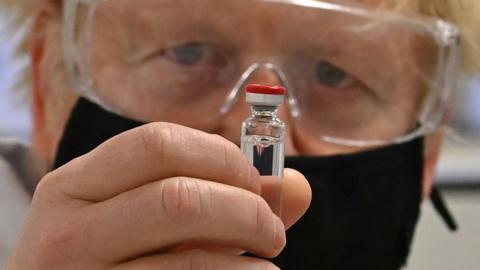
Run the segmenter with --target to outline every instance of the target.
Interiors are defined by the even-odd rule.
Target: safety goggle
[[[79,94],[123,116],[143,122],[161,121],[172,122],[204,130],[212,130],[222,115],[228,114],[243,93],[242,89],[249,82],[274,83],[283,84],[287,89],[287,103],[294,121],[288,127],[328,142],[359,147],[403,142],[436,130],[441,126],[450,105],[458,76],[459,54],[459,34],[456,27],[444,21],[421,17],[408,17],[378,8],[364,6],[345,1],[219,0],[66,0],[64,4],[64,58],[71,85]]]

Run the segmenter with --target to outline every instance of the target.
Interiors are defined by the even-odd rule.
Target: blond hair
[[[463,62],[463,71],[469,74],[478,74],[480,71],[480,18],[478,15],[480,12],[480,1],[476,0],[397,0],[399,7],[414,11],[429,16],[440,18],[456,24],[460,30],[464,57]]]
[[[24,26],[28,23],[33,16],[34,12],[37,7],[39,1],[25,0],[0,0],[0,10],[2,10],[4,15],[7,14],[13,15],[7,17],[6,25],[14,31],[15,31]],[[20,49],[19,53],[26,53],[28,48],[28,44],[25,37],[25,39]]]
[[[394,6],[396,10],[416,12],[425,15],[444,19],[457,25],[462,33],[462,42],[464,59],[463,60],[463,72],[468,75],[478,74],[480,71],[480,16],[476,16],[480,13],[480,1],[476,0],[395,0]],[[26,24],[33,15],[40,1],[24,0],[0,0],[0,8],[15,10],[16,16],[12,22],[14,29]],[[28,39],[25,37],[25,42],[18,49],[19,54],[27,54],[29,48]],[[61,3],[61,0],[57,2]]]

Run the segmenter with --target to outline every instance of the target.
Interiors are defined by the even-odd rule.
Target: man
[[[420,198],[428,196],[441,142],[441,127],[448,112],[457,69],[458,35],[456,27],[440,20],[436,23],[387,11],[402,3],[377,1],[306,2],[276,1],[62,1],[45,1],[39,4],[32,26],[30,42],[33,77],[34,149],[54,169],[41,180],[34,195],[31,211],[8,269],[227,269],[275,268],[268,258],[284,269],[398,269],[405,264],[419,211]],[[278,115],[289,125],[286,140],[287,168],[282,183],[282,216],[277,218],[263,198],[270,195],[264,180],[238,150],[240,122],[247,117],[249,108],[241,101],[243,85],[251,82],[286,85],[288,92],[288,106],[283,106]],[[405,11],[450,19],[469,18],[463,8],[460,13],[449,4],[439,2],[428,6],[404,5]],[[313,194],[310,210],[289,232],[287,248],[284,231],[303,216]],[[256,256],[239,256],[245,251]]]

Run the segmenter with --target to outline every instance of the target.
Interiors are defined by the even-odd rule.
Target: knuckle
[[[211,134],[215,139],[217,141],[224,147],[226,152],[233,155],[240,151],[239,149],[234,143],[222,136],[217,134]]]
[[[169,218],[178,222],[183,222],[188,224],[195,220],[199,219],[205,212],[203,207],[205,199],[201,199],[202,195],[200,184],[195,180],[182,177],[177,177],[164,180],[159,185],[159,193],[161,197],[161,211]]]
[[[234,167],[232,161],[238,158],[238,150],[236,146],[232,146],[232,144],[224,139],[219,141],[220,143],[220,145],[223,151],[224,157],[223,155],[224,163],[226,168]]]
[[[35,204],[42,203],[40,204],[46,203],[52,200],[53,200],[53,195],[58,185],[57,177],[55,177],[55,173],[50,172],[46,175],[40,180],[35,189],[34,195],[33,196],[32,203]]]
[[[229,168],[234,166],[237,163],[232,161],[238,161],[238,157],[243,157],[241,154],[240,150],[234,143],[219,135],[216,134],[212,136],[214,136],[218,139],[215,140],[218,141],[219,145],[223,151],[224,156],[223,157],[225,166]]]
[[[173,142],[174,136],[173,137],[175,127],[173,124],[165,123],[157,122],[159,123],[151,123],[143,126],[139,128],[139,134],[141,147],[144,151],[157,159],[164,160],[165,148]]]
[[[232,184],[241,186],[246,188],[250,188],[254,186],[254,179],[249,176],[250,169],[251,165],[250,165],[245,157],[241,152],[239,148],[234,143],[219,135],[213,135],[218,138],[219,146],[223,154],[223,165],[225,169],[226,177],[233,179],[242,179],[248,181],[244,183],[232,183]]]

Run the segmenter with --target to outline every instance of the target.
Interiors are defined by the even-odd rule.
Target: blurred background
[[[419,227],[417,231],[408,270],[450,270],[454,269],[471,270],[480,270],[480,79],[476,78],[470,81],[460,93],[455,117],[453,121],[449,135],[440,160],[436,182],[443,192],[448,205],[459,224],[460,228],[458,232],[454,233],[449,232],[428,201],[424,203]],[[15,56],[15,49],[23,33],[19,32],[13,33],[6,28],[5,23],[12,15],[4,11],[0,15],[0,137],[12,137],[28,143],[30,141],[31,123],[28,98],[17,84],[19,74],[29,63],[27,57],[21,58]]]
[[[24,33],[22,31],[13,33],[7,29],[7,22],[11,20],[14,16],[4,11],[0,11],[0,136],[7,136],[17,138],[27,142],[30,140],[30,117],[28,97],[25,95],[25,91],[14,91],[18,89],[19,74],[24,68],[28,66],[29,62],[27,57],[16,57],[15,51]]]

